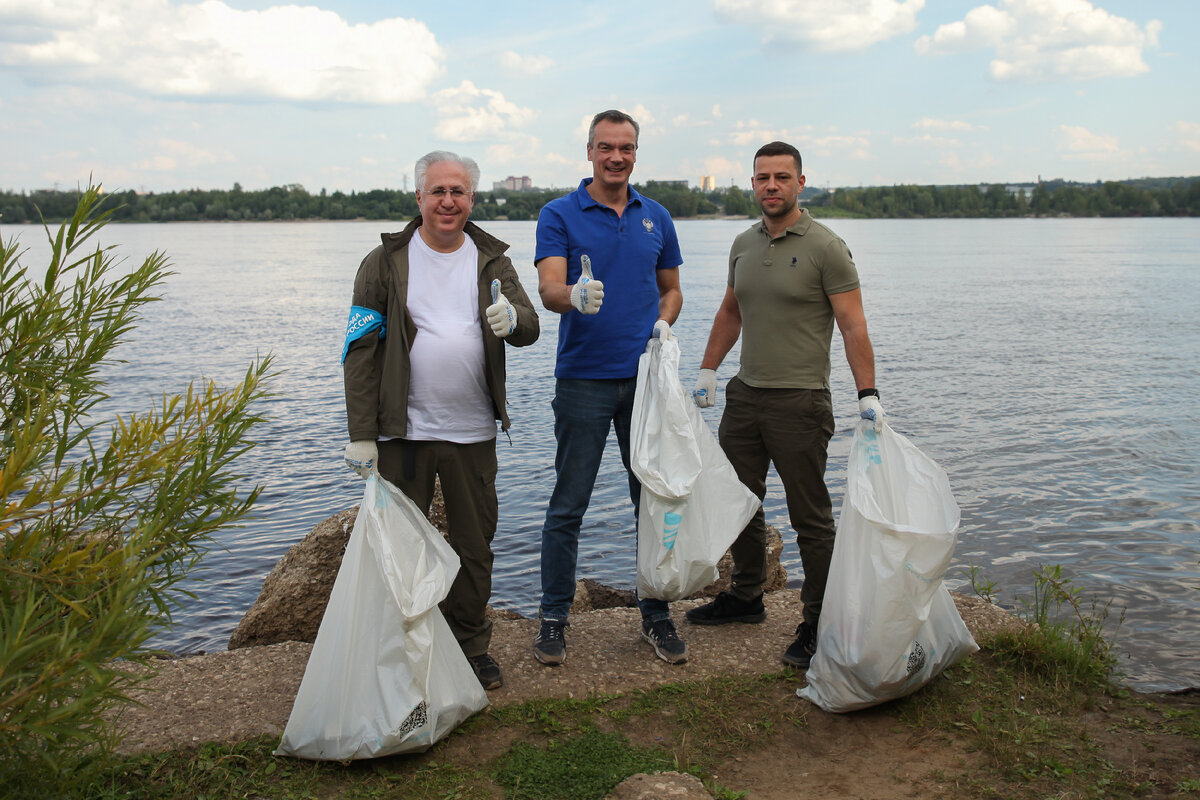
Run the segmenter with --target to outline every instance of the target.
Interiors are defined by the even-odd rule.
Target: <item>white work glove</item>
[[[652,338],[657,338],[664,342],[674,337],[671,327],[667,321],[663,319],[659,319],[654,325],[652,333]]]
[[[885,418],[885,414],[879,399],[877,396],[870,395],[859,399],[859,405],[860,415],[862,419],[868,420],[874,422],[874,427],[877,432],[881,429]]]
[[[701,369],[694,389],[692,393],[695,404],[700,408],[707,408],[714,406],[716,391],[716,371],[711,369]]]
[[[499,279],[494,279],[491,284],[491,294],[493,302],[484,312],[488,323],[496,336],[503,339],[515,331],[517,324],[517,315],[515,309],[501,291],[501,284]]]
[[[602,282],[593,278],[590,259],[586,254],[581,256],[581,263],[582,271],[580,279],[572,288],[570,294],[571,305],[582,314],[591,315],[597,313],[602,305],[604,294],[604,288]]]
[[[377,474],[378,452],[377,442],[371,440],[351,441],[346,447],[344,457],[347,466],[365,479],[373,472]]]

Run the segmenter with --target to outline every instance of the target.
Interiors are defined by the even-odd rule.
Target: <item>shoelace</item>
[[[540,637],[543,641],[548,641],[563,640],[565,625],[557,624],[547,624],[542,626]]]

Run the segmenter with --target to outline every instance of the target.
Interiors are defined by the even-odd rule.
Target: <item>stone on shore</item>
[[[690,774],[671,771],[652,774],[639,774],[631,776],[617,785],[606,800],[712,800],[712,795],[705,788],[701,780]]]

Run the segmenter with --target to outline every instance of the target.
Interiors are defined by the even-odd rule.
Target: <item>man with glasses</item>
[[[510,424],[506,409],[504,342],[521,347],[536,342],[540,331],[538,317],[501,242],[469,221],[480,171],[472,159],[437,150],[416,161],[416,197],[420,212],[400,233],[382,234],[382,244],[366,255],[357,274],[343,360],[346,403],[350,442],[345,451],[346,464],[365,478],[375,469],[428,514],[437,477],[445,500],[449,539],[462,564],[441,609],[484,689],[498,688],[504,682],[499,664],[488,654],[492,625],[485,612],[490,595],[493,557],[491,545],[498,520],[496,436],[496,420],[506,432]]]
[[[860,414],[880,424],[883,418],[856,266],[844,241],[797,205],[805,184],[800,153],[790,144],[772,141],[755,154],[752,187],[763,214],[761,221],[735,238],[730,252],[727,290],[713,322],[693,397],[701,409],[714,405],[717,368],[740,337],[742,341],[739,373],[726,384],[726,405],[719,429],[719,442],[743,483],[760,498],[764,497],[769,464],[773,463],[785,489],[790,520],[796,534],[804,571],[802,620],[782,659],[787,665],[806,670],[816,648],[818,623],[834,542],[835,528],[830,497],[824,479],[828,443],[835,429],[829,385],[831,338],[835,321],[842,335],[846,355],[858,392]],[[731,588],[706,604],[688,611],[685,618],[692,624],[761,623],[766,617],[762,596],[767,573],[765,520],[761,508],[731,547],[733,562]]]
[[[577,190],[546,205],[539,216],[535,260],[539,275],[539,295],[546,309],[560,314],[555,393],[556,478],[542,533],[540,627],[533,649],[536,660],[553,667],[566,658],[565,628],[575,593],[578,540],[610,429],[614,427],[635,511],[640,497],[640,485],[629,468],[630,427],[639,358],[652,334],[667,338],[683,304],[678,272],[682,259],[673,222],[664,207],[638,193],[628,184],[637,156],[639,125],[627,114],[612,109],[596,115],[590,126],[586,155],[593,165],[593,177],[584,179]],[[677,633],[665,601],[640,597],[641,635],[659,658],[673,665],[687,660],[686,646]]]

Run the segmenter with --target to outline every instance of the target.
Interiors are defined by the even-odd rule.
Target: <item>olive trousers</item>
[[[718,434],[720,445],[743,483],[761,499],[765,497],[768,469],[773,462],[784,488],[791,525],[796,533],[804,574],[801,595],[804,621],[815,624],[820,614],[834,543],[835,527],[831,501],[824,478],[829,442],[835,427],[830,392],[824,389],[752,388],[735,376],[726,386],[726,403]],[[762,594],[767,575],[765,515],[761,507],[731,546],[733,566],[731,592],[738,600],[751,601]]]
[[[461,567],[441,608],[465,655],[469,658],[487,653],[493,625],[485,613],[491,591],[493,556],[491,546],[498,520],[498,503],[496,489],[497,460],[495,440],[466,444],[437,441],[415,441],[394,439],[379,442],[379,473],[402,491],[427,515],[433,500],[436,478],[440,479],[445,506],[449,543],[459,556]]]

